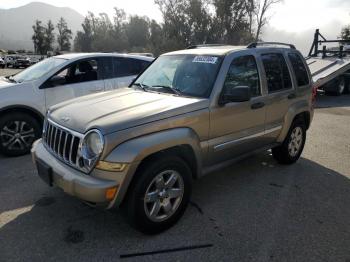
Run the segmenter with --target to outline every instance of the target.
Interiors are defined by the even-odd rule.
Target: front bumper
[[[38,159],[52,168],[52,179],[53,185],[59,187],[66,193],[93,204],[108,208],[114,207],[115,203],[119,203],[118,198],[118,192],[122,183],[124,180],[127,170],[124,172],[107,172],[95,170],[90,174],[88,175],[69,166],[57,159],[45,148],[41,139],[34,143],[31,151],[34,164],[36,165]],[[117,192],[113,200],[108,200],[106,197],[106,193],[107,189],[113,188],[117,186]]]

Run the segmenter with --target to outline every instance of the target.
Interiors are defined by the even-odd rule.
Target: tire
[[[344,94],[349,94],[350,92],[350,78],[349,77],[345,77],[345,87]]]
[[[305,122],[300,118],[296,118],[293,122],[287,135],[283,143],[279,146],[272,149],[272,154],[278,163],[287,165],[295,163],[299,159],[304,147],[306,139],[306,129]],[[299,136],[300,133],[301,138]],[[298,137],[301,139],[300,141]],[[294,136],[294,141],[293,139]]]
[[[23,155],[29,153],[33,142],[38,139],[41,135],[41,129],[40,125],[37,120],[28,114],[16,112],[16,113],[7,114],[0,118],[0,153],[1,153],[7,156],[18,156]]]
[[[139,171],[135,174],[136,178],[129,187],[129,191],[126,200],[123,204],[122,208],[127,218],[127,221],[136,229],[146,234],[154,234],[159,233],[173,226],[182,216],[189,202],[192,188],[192,180],[191,171],[187,164],[180,158],[176,156],[163,156],[162,157],[154,158],[146,164],[141,167]],[[176,178],[175,182],[172,187],[168,184],[170,176]],[[157,210],[159,211],[152,214],[152,210]],[[172,191],[174,193],[173,198],[170,196]],[[150,197],[147,201],[146,192]],[[161,181],[160,177],[163,177],[163,184]],[[168,208],[168,214],[166,211]]]
[[[339,96],[343,94],[345,92],[346,88],[346,82],[344,78],[345,77],[341,77],[337,82],[336,91],[335,90],[335,95]]]

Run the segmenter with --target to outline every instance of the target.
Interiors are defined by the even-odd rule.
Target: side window
[[[296,77],[298,87],[299,86],[303,86],[309,84],[309,79],[307,71],[303,62],[299,54],[295,53],[289,53],[288,56],[290,61],[292,65],[293,70]]]
[[[74,84],[83,82],[92,81],[98,80],[98,76],[99,64],[98,60],[94,59],[90,59],[92,60],[87,60],[79,61],[70,65],[57,73],[51,77],[48,81],[50,86],[58,86],[70,84]]]
[[[253,97],[261,95],[260,86],[259,75],[257,65],[254,57],[250,55],[239,57],[233,60],[229,68],[224,84],[224,88],[233,88],[239,86],[247,86],[251,88],[251,93]]]
[[[265,70],[267,81],[269,94],[270,93],[292,88],[292,84],[291,79],[287,65],[285,60],[282,54],[278,53],[271,53],[269,54],[264,54],[261,56]]]
[[[130,57],[129,61],[131,69],[131,73],[132,71],[133,75],[137,75],[141,73],[149,64],[149,63],[150,62],[136,59],[131,59]]]
[[[148,66],[150,62],[131,58],[125,58],[122,57],[118,58],[113,58],[114,72],[115,77],[124,77],[128,76],[137,75],[141,72]]]
[[[96,59],[93,59],[89,60],[85,60],[77,63],[76,65],[75,72],[71,77],[72,82],[75,83],[91,81],[98,80],[98,75],[99,65],[97,60]]]
[[[130,65],[127,58],[117,57],[119,58],[113,58],[113,62],[114,72],[115,77],[124,77],[132,75],[130,67]]]
[[[113,68],[113,62],[111,57],[104,57],[99,59],[100,65],[100,70],[101,78],[104,79],[109,79],[114,77]]]

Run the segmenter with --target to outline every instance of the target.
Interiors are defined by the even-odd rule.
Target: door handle
[[[265,103],[263,102],[259,102],[255,103],[251,105],[251,109],[253,109],[253,110],[261,108],[265,106]]]
[[[287,97],[288,99],[292,99],[296,98],[296,96],[293,92],[291,95],[290,93]]]

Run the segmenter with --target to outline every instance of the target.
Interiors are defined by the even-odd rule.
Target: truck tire
[[[306,129],[305,122],[300,118],[296,118],[293,122],[287,135],[284,141],[281,145],[276,147],[272,149],[272,154],[278,163],[287,165],[295,163],[299,158],[303,150],[306,139]]]
[[[343,93],[344,94],[349,94],[350,92],[350,78],[349,77],[345,77],[345,89]]]
[[[126,201],[123,203],[122,208],[127,217],[128,222],[136,229],[146,234],[155,234],[163,231],[174,225],[182,216],[189,202],[192,188],[192,180],[191,171],[187,164],[180,158],[176,156],[164,156],[161,158],[152,159],[135,174],[136,178],[130,185]]]
[[[342,77],[337,81],[337,85],[335,94],[338,96],[342,95],[345,92],[346,88],[346,82],[344,77]]]
[[[24,113],[17,112],[15,113],[7,114],[0,118],[0,153],[1,153],[7,156],[18,156],[23,155],[29,153],[33,142],[41,136],[41,130],[40,125],[35,118],[29,115]]]

